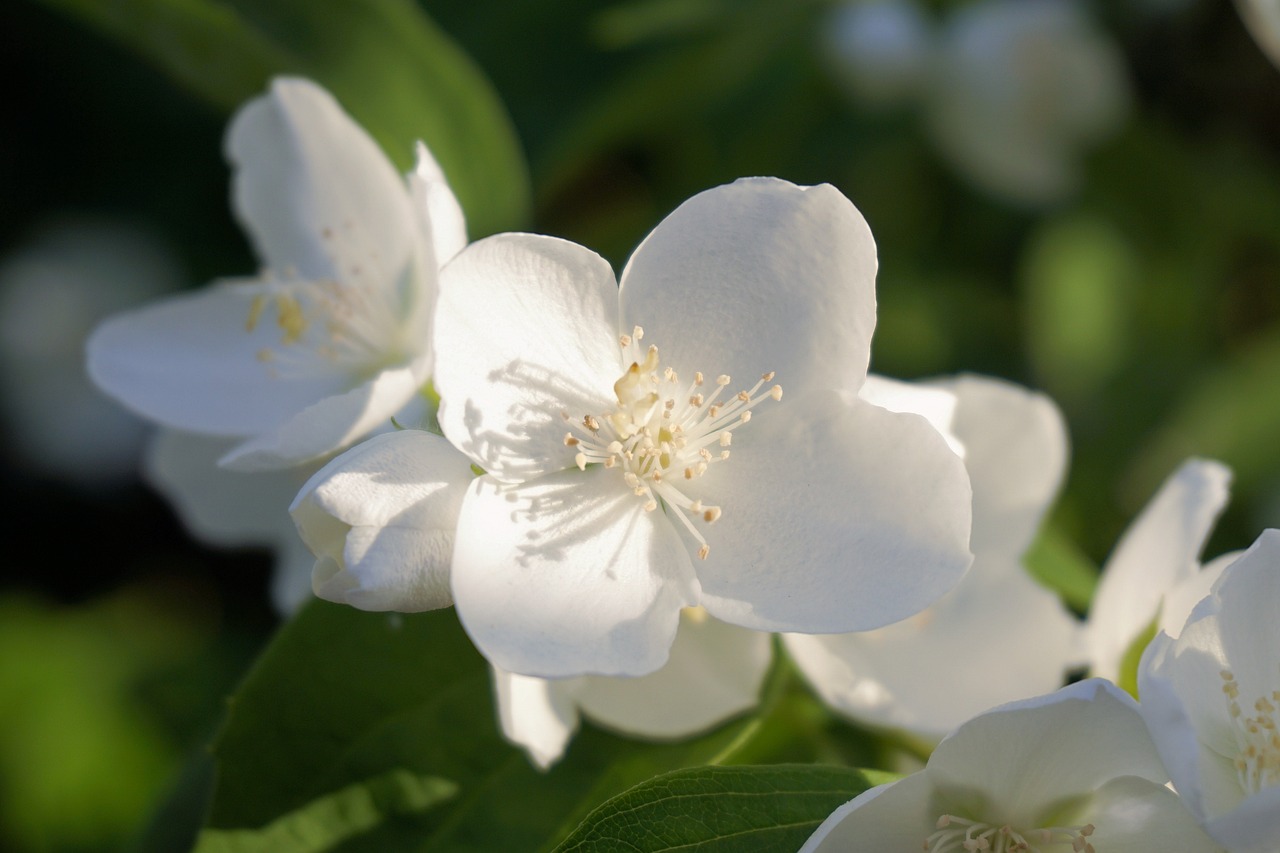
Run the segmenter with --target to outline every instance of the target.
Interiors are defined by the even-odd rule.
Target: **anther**
[[[580,440],[575,437],[570,433],[566,433],[564,437],[564,444],[571,447],[576,446],[580,444]]]
[[[780,385],[774,385],[769,392],[769,396],[776,401],[780,401],[784,392]]]

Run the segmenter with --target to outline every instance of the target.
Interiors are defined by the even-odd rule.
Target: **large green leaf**
[[[647,781],[615,797],[596,809],[558,849],[556,853],[599,853],[622,850],[650,853],[679,850],[718,851],[795,851],[834,809],[871,787],[888,779],[885,774],[846,768],[809,765],[776,765],[772,766],[705,767],[677,771]]]
[[[532,850],[552,846],[571,832],[594,807],[634,784],[677,768],[744,760],[811,759],[815,753],[795,740],[798,695],[786,664],[776,666],[763,710],[694,740],[659,745],[625,739],[585,726],[551,772],[539,772],[500,736],[492,705],[489,670],[449,611],[409,615],[374,614],[316,601],[282,629],[229,704],[227,720],[215,746],[217,782],[203,850],[224,850],[226,838],[258,839],[273,831],[309,838],[309,850]],[[408,778],[444,780],[456,787],[451,799],[422,808],[362,806],[349,812],[329,807],[337,794],[365,803],[371,795],[361,787],[397,772]]]
[[[42,0],[136,50],[184,86],[226,111],[261,92],[273,75],[296,74],[311,77],[329,88],[402,169],[411,165],[413,142],[423,138],[438,158],[467,213],[472,237],[518,227],[527,221],[530,195],[526,166],[509,118],[491,85],[471,59],[410,0],[349,0],[339,3],[317,3],[300,0]]]

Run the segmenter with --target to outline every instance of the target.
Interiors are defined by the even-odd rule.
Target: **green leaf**
[[[1039,581],[1060,594],[1069,606],[1082,613],[1087,611],[1097,584],[1098,570],[1073,542],[1054,527],[1046,525],[1041,530],[1038,536],[1024,557],[1024,562],[1031,574]]]
[[[351,785],[319,799],[296,811],[278,818],[261,830],[210,830],[201,834],[195,853],[320,853],[349,838],[367,831],[393,815],[417,813],[435,806],[455,795],[458,787],[447,780],[429,776],[418,776],[403,770],[394,770],[364,782]]]
[[[466,212],[472,237],[521,226],[529,217],[530,191],[526,166],[510,120],[495,91],[472,60],[410,0],[353,0],[341,3],[318,3],[296,0],[263,3],[252,0],[42,0],[133,49],[185,87],[221,109],[229,110],[263,91],[273,75],[295,74],[309,77],[327,86],[403,170],[411,166],[413,142],[425,140],[445,171]]]
[[[632,785],[673,769],[734,761],[810,760],[815,753],[795,729],[795,684],[784,661],[776,665],[762,710],[702,736],[684,742],[656,744],[616,737],[585,724],[558,765],[542,773],[501,737],[492,703],[489,669],[449,611],[405,615],[369,613],[316,600],[281,630],[229,704],[227,719],[215,745],[217,779],[207,831],[216,837],[243,830],[259,832],[346,788],[392,772],[446,779],[458,787],[452,799],[427,810],[381,810],[348,817],[337,812],[328,832],[344,839],[341,850],[546,850],[568,835],[593,808]]]
[[[805,765],[776,765],[772,766],[704,767],[677,771],[647,781],[615,797],[594,810],[559,848],[556,853],[601,853],[619,850],[653,853],[676,850],[727,851],[795,851],[836,808],[884,780],[882,774],[846,768]]]
[[[1149,624],[1134,637],[1121,659],[1117,682],[1117,686],[1126,691],[1137,700],[1138,696],[1138,670],[1143,653],[1157,634],[1160,615],[1158,611]]]

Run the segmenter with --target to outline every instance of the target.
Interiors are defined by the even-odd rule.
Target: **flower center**
[[[1046,853],[1069,850],[1073,853],[1095,853],[1095,848],[1088,840],[1095,830],[1092,824],[1069,827],[1047,827],[1023,831],[1007,825],[994,825],[945,814],[936,821],[936,831],[925,840],[923,850],[929,853],[948,853],[952,851],[1002,853],[1021,851],[1028,853]]]
[[[1280,703],[1280,691],[1272,691],[1270,696],[1262,696],[1253,703],[1253,716],[1246,716],[1241,707],[1239,686],[1231,670],[1221,670],[1223,682],[1222,691],[1227,698],[1229,712],[1234,723],[1233,730],[1238,750],[1234,764],[1240,784],[1250,794],[1256,794],[1262,789],[1280,784],[1280,734],[1277,730],[1277,707]]]
[[[694,520],[714,523],[723,511],[685,494],[712,465],[728,461],[734,429],[750,420],[752,408],[765,399],[781,400],[782,386],[764,387],[775,375],[767,372],[748,390],[729,392],[730,376],[720,375],[709,389],[701,372],[685,383],[670,366],[660,370],[659,349],[652,345],[641,355],[642,327],[636,326],[631,335],[622,335],[619,340],[624,352],[632,356],[631,365],[614,385],[618,408],[598,416],[589,414],[578,421],[563,413],[572,430],[565,435],[564,444],[576,450],[575,461],[581,470],[591,463],[620,469],[626,486],[643,501],[645,512],[656,510],[660,501],[670,507],[699,544],[698,557],[705,560],[710,549]]]

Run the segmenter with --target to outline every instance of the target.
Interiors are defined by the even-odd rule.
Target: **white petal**
[[[419,222],[425,225],[437,267],[442,267],[467,245],[466,223],[463,211],[442,170],[425,144],[419,142],[416,147],[417,160],[414,171],[409,175],[409,187]]]
[[[1179,635],[1184,625],[1196,606],[1208,596],[1226,568],[1237,560],[1244,552],[1232,551],[1214,558],[1199,571],[1175,584],[1165,595],[1161,603],[1157,629],[1175,638]]]
[[[1094,794],[1088,810],[1088,819],[1096,828],[1089,840],[1097,850],[1119,853],[1166,853],[1171,850],[1180,853],[1215,853],[1221,849],[1204,833],[1173,791],[1162,785],[1132,776],[1122,776],[1106,782]]]
[[[1039,825],[1052,805],[1060,808],[1064,800],[1088,794],[1113,777],[1130,775],[1161,784],[1168,779],[1132,698],[1108,682],[1090,678],[1043,697],[1011,703],[970,720],[941,742],[931,756],[926,772],[937,787],[952,791],[972,790],[998,806],[999,813],[989,815],[989,820],[1030,827]]]
[[[712,619],[700,610],[686,611],[683,615],[666,665],[652,674],[637,678],[613,678],[589,676],[578,680],[577,703],[585,715],[595,722],[625,734],[659,738],[675,738],[695,734],[756,706],[760,688],[771,661],[771,635],[747,630]]]
[[[1217,619],[1222,647],[1240,685],[1241,692],[1251,704],[1258,696],[1268,696],[1280,687],[1280,621],[1276,617],[1280,594],[1280,530],[1266,530],[1241,557],[1225,569],[1213,592],[1220,602]]]
[[[290,518],[292,529],[289,540],[279,543],[269,591],[271,601],[277,613],[287,618],[294,614],[313,597],[312,576],[315,558],[298,533]]]
[[[220,464],[237,471],[260,471],[293,466],[336,452],[376,430],[388,426],[392,417],[414,398],[425,380],[424,358],[411,365],[382,371],[377,376],[346,392],[327,397],[299,412],[274,430],[240,444],[221,459]]]
[[[910,731],[934,742],[963,722],[999,704],[1049,692],[1059,688],[1075,658],[1078,624],[1054,594],[1040,586],[1016,565],[993,570],[983,564],[1003,557],[979,555],[968,576],[938,603],[901,622],[874,631],[839,635],[785,635],[786,646],[804,675],[828,704],[864,723]]]
[[[868,402],[891,411],[922,415],[945,438],[954,452],[963,458],[965,454],[965,448],[952,432],[958,400],[954,393],[932,383],[920,382],[905,382],[874,374],[869,374],[858,392],[858,396]]]
[[[934,830],[934,825],[939,815],[933,814],[932,787],[926,775],[921,771],[893,783],[872,788],[840,807],[822,823],[801,849],[800,853],[848,853],[852,851],[916,851],[922,849],[924,842]]]
[[[1189,460],[1164,485],[1123,536],[1104,568],[1089,614],[1089,636],[1093,660],[1092,674],[1114,680],[1119,677],[1120,661],[1134,640],[1155,619],[1163,593],[1199,570],[1198,555],[1228,499],[1229,470],[1218,463],[1206,460]]]
[[[755,629],[831,633],[877,628],[918,612],[956,585],[969,565],[970,491],[963,463],[924,418],[889,411],[837,392],[818,392],[767,404],[748,424],[734,433],[732,459],[715,465],[699,481],[704,504],[722,506],[724,516],[706,531],[711,555],[696,566],[706,609],[723,620]]]
[[[526,234],[500,234],[469,246],[442,271],[435,325],[435,385],[442,398],[439,419],[446,436],[488,472],[505,480],[521,480],[574,466],[573,455],[563,443],[566,427],[561,412],[577,419],[610,411],[617,404],[611,387],[623,372],[616,329],[616,289],[611,269],[599,255],[567,241]]]
[[[550,680],[513,674],[494,667],[492,673],[499,719],[503,734],[509,741],[523,748],[539,769],[546,769],[559,760],[580,722],[572,698],[576,680]]]
[[[679,609],[695,602],[697,592],[687,552],[662,512],[645,513],[639,500],[622,486],[617,471],[600,468],[554,474],[520,486],[505,486],[489,476],[476,479],[468,493],[459,521],[452,571],[453,592],[459,617],[480,650],[495,665],[513,672],[550,678],[584,674],[641,675],[657,670],[665,662],[676,631]]]
[[[366,269],[377,285],[393,287],[411,256],[414,238],[412,213],[404,183],[375,142],[345,113],[328,92],[307,80],[277,77],[269,93],[246,104],[233,118],[227,137],[227,155],[236,168],[233,189],[234,206],[267,266],[282,275],[293,269],[304,279],[343,281],[354,264]]]
[[[1280,848],[1280,787],[1272,787],[1262,790],[1250,797],[1235,811],[1209,820],[1204,827],[1209,834],[1233,853],[1273,853]]]
[[[1067,464],[1067,437],[1063,415],[1048,397],[1002,380],[978,376],[963,376],[941,386],[955,392],[958,401],[952,430],[965,448],[965,464],[971,479],[974,498],[971,548],[976,555],[998,551],[1019,556],[1030,546],[1042,518],[1060,486]]]
[[[463,497],[473,477],[468,460],[439,436],[414,429],[380,435],[359,445],[328,463],[303,487],[291,509],[301,535],[317,556],[312,583],[317,596],[366,610],[422,611],[451,605],[448,576],[456,523]]]
[[[646,339],[659,347],[663,361],[682,373],[726,374],[749,383],[766,371],[777,371],[778,381],[791,394],[814,388],[846,388],[856,391],[865,377],[875,317],[876,249],[866,222],[848,199],[832,186],[801,187],[773,178],[751,178],[694,195],[664,220],[635,251],[621,279],[622,328],[638,324],[646,330]]]
[[[349,378],[339,372],[310,371],[304,376],[283,376],[259,358],[259,353],[279,344],[281,332],[272,322],[252,323],[265,292],[261,282],[222,282],[195,292],[167,298],[140,309],[115,316],[98,327],[87,343],[88,371],[98,386],[139,414],[178,429],[220,435],[251,435],[273,428],[307,405],[349,387]]]

